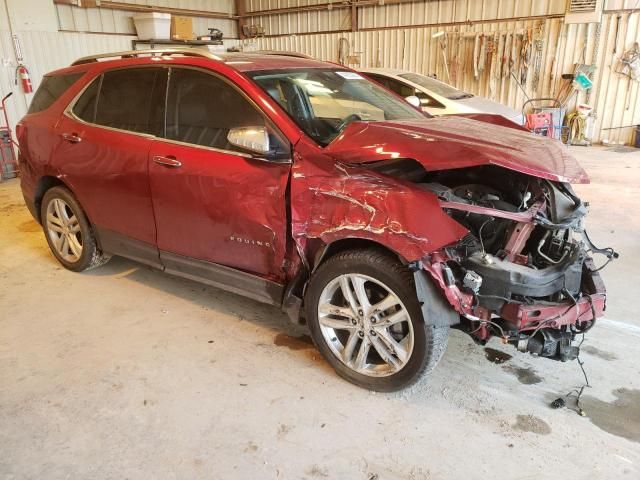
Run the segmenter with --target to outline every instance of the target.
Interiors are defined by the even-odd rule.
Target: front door
[[[283,264],[287,239],[286,193],[290,164],[255,158],[228,142],[227,135],[231,128],[247,126],[265,126],[269,124],[262,113],[241,93],[226,81],[210,72],[191,68],[171,68],[167,104],[165,139],[153,143],[149,159],[150,182],[157,232],[157,242],[163,264],[171,271],[202,280],[210,272],[213,277],[220,272],[220,266],[229,267],[277,282],[283,280]],[[270,127],[273,141],[283,142],[275,130]]]

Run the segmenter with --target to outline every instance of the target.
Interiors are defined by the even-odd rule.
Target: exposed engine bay
[[[422,260],[422,265],[440,284],[448,300],[464,320],[461,325],[478,341],[484,342],[496,333],[505,341],[513,344],[523,351],[564,361],[576,358],[579,352],[572,342],[576,335],[588,331],[605,309],[605,292],[598,271],[619,255],[610,248],[600,249],[593,245],[584,227],[584,219],[589,207],[578,198],[569,184],[552,181],[493,166],[487,166],[430,172],[409,160],[401,160],[394,165],[386,165],[377,171],[414,183],[437,196],[444,211],[470,232],[458,242]],[[606,256],[605,264],[597,269],[591,257],[594,253]]]

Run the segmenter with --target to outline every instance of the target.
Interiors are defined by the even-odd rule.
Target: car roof
[[[238,71],[243,72],[288,69],[323,68],[337,68],[341,66],[335,64],[298,56],[293,56],[286,51],[282,56],[274,53],[243,53],[229,52],[219,53],[200,48],[165,49],[143,50],[108,53],[89,56],[78,59],[70,66],[48,73],[52,75],[68,73],[84,69],[81,67],[94,66],[101,63],[106,70],[110,65],[120,67],[134,61],[138,65],[157,61],[159,57],[164,58],[178,56],[182,58],[202,59],[225,64]]]
[[[224,63],[240,71],[246,72],[250,71],[307,68],[325,68],[329,67],[336,68],[336,64],[321,61],[310,58],[299,57],[288,54],[278,55],[274,53],[265,54],[261,53],[224,53],[222,54],[217,54]]]
[[[294,51],[267,50],[259,50],[254,53],[266,55],[272,55],[289,56],[302,58],[313,59],[314,57],[306,54]]]
[[[441,94],[425,85],[419,84],[412,80],[401,76],[403,74],[414,74],[416,73],[407,70],[397,69],[371,68],[366,68],[358,70],[364,73],[370,73],[391,76],[399,76],[402,82],[406,83],[422,91],[434,96],[438,97],[438,99],[449,100]],[[423,77],[434,84],[438,83],[455,90],[459,90],[458,88],[444,82],[442,80],[421,74],[417,74]]]
[[[408,73],[413,73],[407,70],[398,69],[384,68],[359,68],[358,70],[364,73],[371,73],[385,75],[389,75],[393,76]]]

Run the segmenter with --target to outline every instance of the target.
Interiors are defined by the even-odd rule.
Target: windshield
[[[422,119],[424,115],[402,100],[355,72],[326,69],[298,69],[290,71],[280,70],[268,72],[250,72],[251,77],[282,107],[303,130],[321,145],[327,145],[350,123],[356,121],[378,121],[389,120]]]
[[[438,80],[424,75],[413,73],[403,73],[398,76],[423,87],[436,94],[451,100],[456,100],[473,97],[473,95],[457,89],[456,88]]]

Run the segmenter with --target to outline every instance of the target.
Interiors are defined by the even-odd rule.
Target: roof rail
[[[214,60],[221,60],[221,58],[204,49],[196,48],[168,48],[166,49],[155,49],[137,50],[109,53],[86,56],[76,60],[71,64],[72,66],[97,62],[102,59],[133,58],[146,55],[155,56],[175,55],[194,56],[208,58]]]

